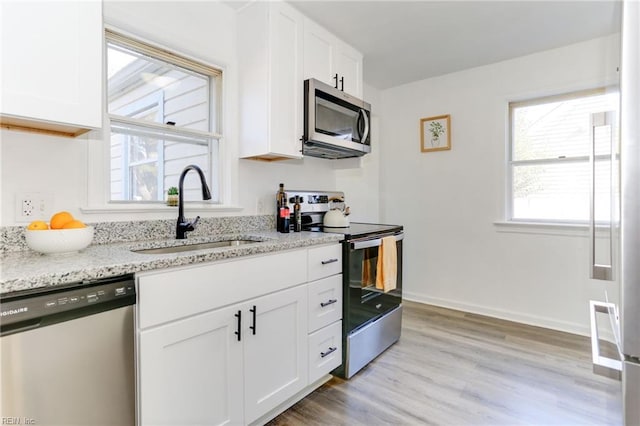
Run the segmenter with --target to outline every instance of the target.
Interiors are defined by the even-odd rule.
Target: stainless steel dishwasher
[[[112,425],[124,426],[135,424],[135,379],[133,306],[137,299],[132,274],[88,283],[80,283],[49,291],[0,298],[0,372],[1,394],[0,417],[2,424],[71,425],[93,426]]]

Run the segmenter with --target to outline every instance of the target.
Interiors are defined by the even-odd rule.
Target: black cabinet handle
[[[255,335],[256,333],[256,306],[254,305],[250,310],[251,313],[252,311],[252,326],[248,327],[252,330],[252,334]]]
[[[337,303],[337,299],[331,299],[326,302],[322,302],[320,303],[321,307],[325,307],[335,303]]]
[[[321,261],[321,264],[324,265],[330,264],[333,263],[338,262],[338,260],[337,258],[334,258],[330,259]]]
[[[341,89],[339,90],[344,91],[344,75],[343,78],[342,76],[340,80],[341,84]]]
[[[331,347],[325,352],[321,352],[321,357],[323,358],[329,355],[337,350],[337,347]]]
[[[241,341],[241,310],[240,310],[234,315],[237,319],[237,330],[234,334],[238,335],[237,336],[237,340],[240,341]]]
[[[337,90],[338,88],[338,75],[337,72],[333,78],[335,81],[335,86],[334,86]]]

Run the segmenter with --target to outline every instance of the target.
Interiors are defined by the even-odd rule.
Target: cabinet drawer
[[[342,364],[342,321],[336,321],[336,322],[309,335],[309,383],[313,383],[324,375],[327,374]]]
[[[342,274],[339,274],[310,283],[308,287],[308,316],[309,332],[313,332],[342,318]]]
[[[335,244],[314,248],[310,248],[308,252],[308,281],[313,281],[333,275],[338,274],[342,272],[342,244]]]
[[[141,273],[137,275],[138,289],[138,327],[144,328],[236,303],[304,283],[307,269],[307,250],[295,250],[287,252],[208,263],[189,267]]]

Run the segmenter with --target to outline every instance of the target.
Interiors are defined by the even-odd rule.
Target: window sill
[[[498,232],[528,234],[547,235],[562,236],[581,237],[588,238],[590,227],[585,224],[553,223],[524,222],[510,221],[497,221],[493,223]],[[609,233],[609,228],[601,227],[596,227],[596,237],[608,237]]]

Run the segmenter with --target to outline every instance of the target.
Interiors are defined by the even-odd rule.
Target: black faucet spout
[[[193,231],[198,220],[199,220],[199,216],[193,221],[187,221],[184,216],[184,210],[183,189],[185,176],[190,170],[194,170],[198,173],[201,183],[203,200],[207,200],[211,199],[211,195],[210,190],[206,182],[205,176],[202,170],[196,165],[188,165],[183,170],[179,178],[178,201],[178,216],[176,228],[176,239],[186,239],[186,232]]]

